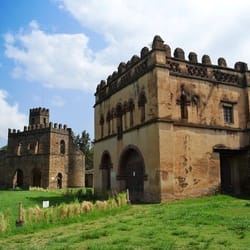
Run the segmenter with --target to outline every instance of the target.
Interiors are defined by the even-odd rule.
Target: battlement
[[[45,115],[49,116],[49,109],[38,107],[40,108],[34,108],[30,109],[30,115]]]
[[[134,55],[127,63],[123,62],[119,64],[118,69],[108,76],[107,80],[102,80],[97,86],[95,95],[96,97],[96,104],[107,98],[124,87],[135,81],[144,74],[157,66],[163,67],[170,71],[170,75],[177,75],[192,78],[196,78],[217,83],[228,84],[232,84],[238,86],[244,86],[245,76],[244,78],[244,73],[248,72],[248,67],[246,63],[242,62],[236,62],[233,69],[228,67],[225,58],[219,57],[216,65],[212,63],[209,55],[203,55],[200,62],[198,62],[198,55],[194,52],[190,52],[188,55],[188,59],[185,58],[185,51],[181,48],[176,48],[171,56],[171,49],[169,45],[165,44],[160,36],[155,36],[152,45],[152,49],[145,47],[141,49],[140,56]]]
[[[66,126],[68,125],[64,125],[50,122],[49,124],[35,124],[27,126],[24,126],[24,127],[23,131],[14,129],[9,129],[8,132],[9,135],[20,135],[24,133],[34,132],[46,129],[50,130],[54,132],[66,132],[71,129]]]
[[[36,125],[45,124],[45,127],[49,122],[49,109],[38,107],[40,108],[36,108],[30,109],[29,120],[29,125]]]

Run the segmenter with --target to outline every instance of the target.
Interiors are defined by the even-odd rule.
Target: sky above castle
[[[8,128],[22,129],[28,122],[29,109],[35,107],[44,107],[50,109],[50,121],[59,123],[66,124],[77,134],[86,129],[94,140],[94,94],[97,84],[115,71],[121,61],[127,62],[134,54],[139,54],[142,47],[151,45],[154,35],[160,35],[165,42],[170,45],[172,52],[177,47],[183,48],[187,59],[189,51],[197,52],[199,61],[203,54],[209,54],[213,64],[217,64],[218,57],[225,57],[229,67],[234,67],[234,62],[243,61],[250,64],[250,35],[249,31],[250,19],[250,1],[246,0],[237,1],[229,0],[191,0],[187,1],[175,0],[73,0],[0,0],[0,147],[7,144]]]

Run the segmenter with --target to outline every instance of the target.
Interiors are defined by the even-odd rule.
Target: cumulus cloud
[[[26,115],[22,114],[18,109],[18,105],[17,104],[11,105],[7,102],[7,98],[8,94],[6,91],[0,89],[0,115],[1,119],[0,126],[0,146],[7,143],[8,129],[9,128],[21,129],[26,124],[28,119]]]
[[[218,57],[225,57],[230,67],[237,61],[250,61],[250,54],[249,45],[250,35],[248,31],[250,0],[241,0],[240,5],[237,1],[229,0],[191,0],[187,1],[179,0],[159,0],[155,1],[147,0],[73,0],[55,0],[59,8],[69,13],[84,27],[96,33],[104,40],[97,41],[105,45],[94,51],[90,49],[91,38],[84,33],[74,34],[49,33],[42,30],[38,22],[34,20],[29,23],[29,31],[22,29],[17,33],[9,33],[5,35],[6,56],[16,62],[12,73],[13,77],[26,79],[32,81],[37,81],[49,87],[79,89],[92,92],[101,79],[104,79],[116,69],[120,61],[127,61],[135,54],[139,54],[142,47],[150,45],[155,34],[160,35],[173,50],[177,47],[182,47],[187,54],[191,51],[197,52],[199,60],[205,54],[209,54],[215,65]]]
[[[12,74],[14,78],[23,78],[30,81],[37,81],[49,87],[68,88],[72,89],[93,90],[96,85],[110,68],[106,65],[102,65],[96,58],[95,54],[88,48],[88,38],[83,34],[49,34],[40,29],[39,24],[35,21],[30,22],[30,29],[28,32],[24,32],[23,30],[16,34],[7,33],[5,36],[5,55],[9,58],[14,60],[15,64]]]
[[[194,0],[186,1],[178,0],[174,1],[170,0],[147,1],[143,0],[105,0],[101,1],[97,0],[80,0],[76,1],[66,0],[60,0],[60,6],[69,13],[84,26],[99,33],[101,33],[108,43],[107,48],[97,55],[102,60],[109,58],[117,63],[117,59],[127,58],[134,53],[139,53],[139,49],[143,46],[149,44],[155,34],[161,35],[164,40],[171,45],[172,49],[182,46],[187,54],[191,50],[200,53],[200,58],[203,54],[211,53],[210,57],[227,57],[231,63],[237,60],[250,60],[248,26],[250,19],[248,12],[250,5],[249,0],[242,0],[239,5],[238,1],[228,0],[223,0],[219,1],[215,0]]]

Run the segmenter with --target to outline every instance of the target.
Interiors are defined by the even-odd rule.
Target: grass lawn
[[[191,199],[163,204],[135,205],[114,211],[109,211],[94,217],[87,213],[84,218],[80,218],[73,223],[64,225],[59,225],[45,229],[37,229],[34,231],[25,231],[25,228],[21,228],[17,235],[11,234],[0,237],[0,249],[49,249],[105,249],[109,250],[116,249],[223,249],[250,249],[250,200],[246,198],[235,198],[228,196],[219,195],[219,196]],[[26,198],[28,196],[27,205],[38,200],[35,196],[26,193]]]
[[[45,201],[49,201],[50,205],[50,206],[62,204],[60,203],[68,203],[72,202],[76,200],[76,195],[72,194],[73,195],[69,194],[65,195],[66,191],[64,190],[54,190],[48,192],[46,191],[2,191],[1,189],[0,194],[0,212],[7,212],[10,216],[10,222],[13,226],[18,217],[18,208],[19,202],[22,202],[23,208],[33,207],[36,205],[42,207],[42,202]]]

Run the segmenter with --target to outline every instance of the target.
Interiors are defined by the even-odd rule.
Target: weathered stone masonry
[[[30,109],[29,126],[25,126],[23,131],[9,129],[8,138],[8,148],[6,153],[1,157],[0,166],[0,186],[3,188],[8,188],[18,186],[23,188],[27,188],[32,186],[48,188],[82,187],[84,182],[84,155],[73,142],[71,129],[64,125],[49,122],[49,110],[44,108]]]
[[[119,191],[129,189],[132,200],[151,201],[158,201],[210,194],[220,191],[236,194],[249,191],[250,176],[249,159],[249,99],[250,75],[246,63],[236,62],[234,69],[228,67],[225,58],[218,58],[218,65],[212,65],[209,55],[203,55],[200,64],[195,53],[191,52],[186,60],[184,51],[180,48],[175,49],[172,57],[170,47],[164,43],[160,36],[155,36],[151,51],[146,47],[141,50],[140,56],[134,56],[126,63],[121,63],[115,72],[97,86],[95,108],[95,151],[94,156],[95,176],[94,185],[97,192],[113,189]]]

